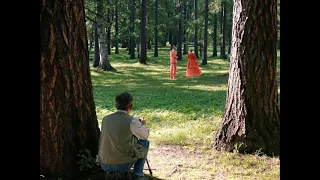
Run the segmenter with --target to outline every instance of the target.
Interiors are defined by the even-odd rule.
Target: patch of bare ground
[[[199,150],[191,151],[188,149],[181,146],[173,145],[155,145],[150,148],[147,158],[152,172],[151,176],[146,162],[145,164],[144,171],[147,180],[223,180],[279,180],[280,178],[280,162],[279,158],[275,158],[264,156],[250,155],[246,155],[222,152],[218,152],[212,149],[212,150],[201,151]],[[104,172],[100,169],[91,176],[90,180],[104,180]],[[88,178],[80,178],[77,180],[88,180]],[[54,180],[50,178],[43,178],[47,180]]]

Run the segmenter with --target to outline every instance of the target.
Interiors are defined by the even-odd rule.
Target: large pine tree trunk
[[[216,57],[217,57],[217,13],[214,13],[213,18],[213,55],[211,56]]]
[[[79,150],[83,148],[90,150],[93,157],[98,153],[98,147],[99,129],[95,109],[90,73],[88,47],[84,17],[84,6],[82,0],[66,1],[53,1],[49,2],[40,0],[40,173],[46,176],[63,177],[74,179],[79,172],[79,167],[77,163]]]
[[[235,144],[242,145],[239,150],[241,152],[245,151],[249,153],[260,150],[268,155],[280,155],[280,111],[278,103],[277,89],[276,68],[277,53],[276,49],[277,37],[276,23],[277,15],[277,5],[276,0],[265,1],[263,0],[248,0],[247,3],[243,3],[239,0],[235,0],[233,12],[234,14],[233,19],[232,42],[230,65],[230,71],[228,83],[228,89],[224,117],[216,134],[214,146],[218,149],[225,148],[228,152],[235,148]]]
[[[147,41],[146,36],[147,38],[146,25],[146,19],[147,11],[146,4],[146,0],[141,0],[141,5],[140,27],[140,50],[139,63],[144,64],[148,64],[146,63],[147,57]]]
[[[208,6],[208,0],[204,0],[204,4],[205,8],[204,13],[205,13],[204,16],[205,14],[204,21],[204,33],[203,48],[203,52],[202,61],[201,65],[206,65],[207,63],[207,45],[208,39],[207,41],[208,33]]]
[[[105,31],[106,23],[106,15],[104,9],[104,0],[97,0],[97,20],[98,32],[100,51],[100,67],[105,71],[116,71],[111,65],[109,59],[107,43],[106,30]]]
[[[135,13],[135,4],[134,0],[130,0],[130,25],[129,29],[130,33],[129,44],[129,51],[130,59],[135,59],[135,46],[134,29]]]
[[[155,30],[154,34],[155,32],[154,36],[155,40],[154,53],[154,57],[158,57],[158,0],[155,0],[155,25],[154,29],[155,27],[154,32]]]

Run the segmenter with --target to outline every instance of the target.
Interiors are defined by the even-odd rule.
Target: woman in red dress
[[[201,71],[197,62],[195,54],[194,54],[191,49],[190,52],[188,55],[188,61],[187,66],[186,77],[196,76],[200,76],[201,75]]]

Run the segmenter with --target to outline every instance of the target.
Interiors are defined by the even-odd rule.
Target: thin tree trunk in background
[[[208,39],[207,41],[208,31],[208,0],[204,0],[204,7],[205,5],[204,10],[204,33],[203,48],[203,52],[202,61],[201,65],[206,65],[207,63],[207,45]]]
[[[150,39],[146,41],[148,42],[147,45],[147,49],[152,49],[151,44],[151,40]]]
[[[152,44],[151,46],[152,42],[151,44],[151,38],[146,28],[146,30],[147,38],[146,36],[147,40],[146,38],[147,44],[147,49],[152,49]],[[150,18],[148,16],[150,15],[146,14],[146,20],[147,22],[146,27],[151,27]]]
[[[93,157],[98,153],[98,141],[100,133],[98,125],[93,94],[90,71],[88,47],[83,0],[65,1],[54,1],[48,2],[40,0],[40,174],[53,179],[63,178],[70,179],[76,179],[79,174],[79,167],[77,163],[79,159],[78,155],[80,149],[88,149]]]
[[[139,37],[137,38],[136,45],[137,53],[137,57],[139,60],[141,51],[139,50],[141,50],[140,45],[141,47],[141,41],[140,43],[141,39],[140,36],[141,36],[139,33]]]
[[[99,46],[99,42],[97,30],[98,29],[96,24],[95,22],[94,35],[94,40],[95,38],[94,43],[95,43],[94,48],[94,60],[93,67],[98,67],[100,63],[100,55]]]
[[[231,46],[232,42],[232,23],[233,13],[232,8],[232,4],[231,2],[231,6],[230,21],[229,19],[230,23],[230,28],[228,29],[230,29],[228,33],[229,37],[229,45],[228,52],[229,58],[231,53],[231,48],[232,44]]]
[[[155,34],[154,36],[155,40],[154,55],[154,57],[158,57],[158,0],[155,0],[155,30],[154,28]]]
[[[127,41],[126,40],[122,40],[121,43],[121,47],[123,48],[127,48]]]
[[[211,56],[216,57],[217,57],[217,13],[214,13],[213,18],[213,55]]]
[[[134,0],[130,0],[130,13],[131,11],[130,18],[130,30],[129,28],[130,32],[129,49],[130,59],[135,59],[135,46],[134,29],[135,13],[135,4]]]
[[[104,1],[102,0],[97,0],[97,21],[98,31],[100,51],[100,62],[99,66],[105,71],[116,71],[111,65],[109,59],[107,44],[106,39],[107,41],[105,26],[106,28],[106,17],[104,9]]]
[[[195,20],[194,29],[194,52],[197,58],[199,58],[198,51],[198,7],[197,0],[194,0],[194,22]]]
[[[118,33],[119,35],[118,30],[119,32],[118,27],[118,0],[116,0],[115,3],[116,3],[115,8],[115,37],[116,41],[115,48],[115,54],[119,54],[119,50],[118,43],[119,45],[119,40]]]
[[[203,54],[202,49],[203,45],[202,41],[200,41],[198,44],[199,48],[200,55],[198,56],[201,57],[202,57],[202,52]],[[201,38],[202,40],[202,33],[199,33],[199,38],[197,38],[201,40]],[[202,30],[200,26],[199,28],[199,32],[203,31]]]
[[[172,37],[172,33],[170,27],[169,30],[169,35],[168,33],[169,43],[172,48],[173,42],[172,38],[173,39]]]
[[[280,110],[278,102],[277,71],[276,62],[277,64],[277,52],[276,48],[277,38],[277,28],[276,24],[277,16],[277,0],[266,1],[262,0],[247,0],[246,4],[239,0],[234,0],[233,17],[232,43],[227,96],[223,118],[215,137],[214,147],[218,150],[224,149],[231,152],[237,144],[239,152],[253,153],[260,151],[270,156],[276,155],[280,155]]]
[[[178,56],[177,60],[182,60],[182,37],[181,39],[182,34],[182,30],[181,17],[180,18],[181,12],[181,4],[180,0],[176,0],[176,15],[180,16],[179,17],[176,31],[177,47],[177,58]]]
[[[184,3],[183,10],[184,8],[183,16],[184,22],[183,20],[184,25],[183,32],[183,43],[184,45],[183,52],[184,56],[186,54],[188,54],[188,44],[187,40],[188,34],[187,36],[188,20],[188,1],[183,1]]]
[[[220,48],[220,58],[222,59],[226,59],[225,48],[225,35],[226,27],[225,29],[226,19],[226,11],[225,4],[224,0],[221,4],[221,37],[220,41],[221,39]]]
[[[94,29],[95,23],[92,23],[91,28],[90,38],[89,47],[89,52],[90,52],[93,46],[94,38]]]
[[[111,15],[111,7],[110,9],[111,4],[110,0],[107,0],[108,7],[107,10],[107,43],[108,55],[111,55],[111,19],[110,21],[111,17],[110,19]]]
[[[141,0],[141,4],[140,21],[140,52],[139,63],[144,64],[148,64],[146,63],[147,59],[147,41],[146,36],[147,38],[146,25],[146,19],[147,11],[146,4],[146,0]]]

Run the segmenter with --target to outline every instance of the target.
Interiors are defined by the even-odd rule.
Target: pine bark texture
[[[90,150],[92,155],[98,154],[98,147],[99,129],[95,109],[89,64],[88,44],[87,42],[83,0],[63,1],[54,1],[40,0],[40,173],[46,176],[64,177],[74,179],[80,169],[77,163],[79,150],[84,148]]]
[[[227,97],[225,108],[224,116],[216,135],[214,145],[218,150],[222,148],[228,151],[233,150],[236,144],[243,144],[239,149],[240,153],[244,151],[250,153],[260,150],[268,155],[280,155],[280,111],[278,101],[276,72],[277,50],[276,52],[277,34],[276,24],[277,16],[277,5],[276,0],[265,1],[263,0],[248,0],[244,2],[239,0],[235,0],[233,10],[233,19],[232,42]]]

